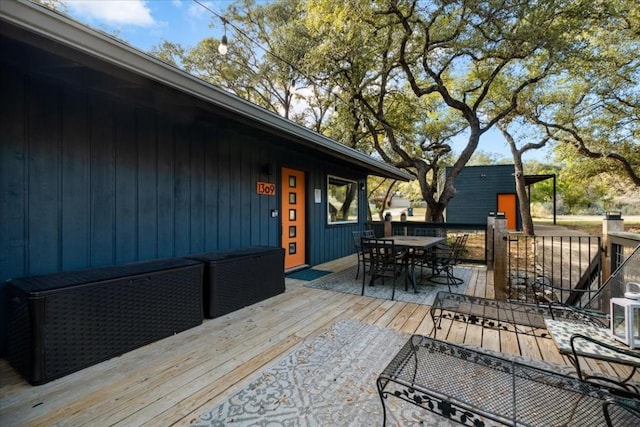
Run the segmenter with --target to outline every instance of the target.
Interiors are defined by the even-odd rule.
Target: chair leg
[[[392,291],[392,295],[391,299],[393,302],[395,295],[396,280],[395,276],[393,280]]]
[[[361,294],[363,297],[364,293],[365,285],[366,276],[366,272],[364,271],[363,271],[362,284],[362,289]]]
[[[447,270],[447,275],[449,279],[451,282],[451,284],[456,286],[461,284],[464,283],[464,280],[460,278],[454,276],[454,265],[450,265]]]
[[[359,279],[358,278],[359,273],[360,269],[360,265],[362,261],[359,259],[358,258],[357,269],[355,280]],[[363,268],[364,270],[364,265]]]

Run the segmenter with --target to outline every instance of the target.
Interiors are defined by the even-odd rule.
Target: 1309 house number
[[[256,187],[257,194],[267,195],[274,196],[276,191],[276,188],[274,183],[261,182],[257,182],[257,189]]]

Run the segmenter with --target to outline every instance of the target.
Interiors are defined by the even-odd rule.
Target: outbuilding
[[[447,223],[470,224],[484,224],[488,215],[492,212],[504,212],[507,222],[507,228],[514,230],[521,226],[521,219],[515,186],[514,171],[514,165],[484,165],[480,166],[468,166],[463,168],[454,181],[455,195],[449,202],[445,211],[445,219]],[[451,167],[446,167],[441,177],[441,183],[451,172]]]
[[[503,213],[507,221],[507,229],[518,230],[522,228],[522,220],[519,202],[517,195],[513,164],[505,164],[503,165],[490,165],[468,166],[463,168],[455,179],[454,184],[456,192],[454,198],[449,201],[445,210],[445,219],[447,223],[470,224],[485,224],[487,216],[499,212]],[[553,216],[555,225],[556,211],[556,176],[552,174],[541,174],[537,175],[524,175],[525,185],[530,192],[530,186],[548,179],[553,179]],[[447,167],[440,176],[440,186],[451,173],[451,167]]]

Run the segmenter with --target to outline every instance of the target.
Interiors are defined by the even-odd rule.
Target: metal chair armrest
[[[576,341],[580,340],[584,340],[607,349],[616,353],[622,354],[637,359],[638,362],[636,366],[632,365],[633,369],[631,374],[627,378],[620,381],[614,381],[611,379],[606,379],[607,384],[616,384],[616,391],[624,396],[636,399],[640,399],[640,391],[636,383],[628,383],[640,364],[640,353],[635,351],[625,349],[603,342],[592,337],[581,334],[573,334],[570,339],[570,343],[573,359],[578,376],[582,380],[587,381],[591,378],[602,380],[606,378],[603,377],[592,377],[588,375],[581,369],[579,359],[580,353],[578,353],[576,346]]]
[[[573,334],[570,339],[572,351],[576,356],[575,341],[581,339],[588,341],[608,349],[617,353],[624,354],[632,357],[638,359],[638,363],[640,364],[640,353],[636,351],[624,349],[596,339],[592,337],[580,334]]]
[[[596,327],[608,327],[609,323],[609,315],[601,312],[578,307],[551,301],[547,304],[548,306],[550,316],[555,320],[559,317],[563,320],[573,321]]]
[[[638,425],[640,425],[640,400],[634,399],[619,399],[611,399],[603,402],[603,411],[606,422],[609,427],[620,425],[616,422],[618,417],[614,415],[619,412],[628,413],[637,418],[638,418]]]

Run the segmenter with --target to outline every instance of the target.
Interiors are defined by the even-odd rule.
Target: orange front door
[[[515,230],[517,227],[517,216],[516,203],[517,201],[516,194],[510,193],[504,194],[498,194],[497,207],[497,211],[504,212],[507,220],[507,229],[511,230]]]
[[[303,172],[286,168],[282,168],[281,179],[281,192],[282,246],[285,250],[285,269],[288,269],[304,265],[306,261],[305,246],[306,248],[305,235],[305,225],[306,221],[305,212],[305,177]]]

